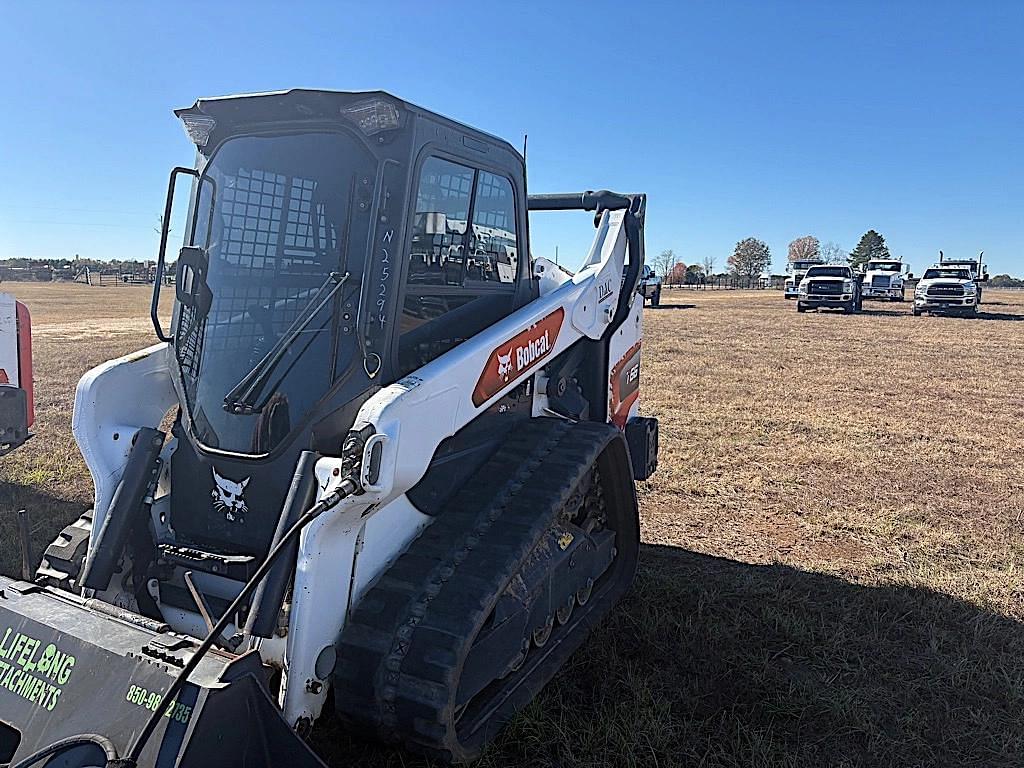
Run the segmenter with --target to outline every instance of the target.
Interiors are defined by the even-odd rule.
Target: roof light
[[[206,146],[210,136],[216,125],[216,121],[210,116],[199,114],[186,114],[180,115],[185,131],[189,137],[197,147],[201,148]]]
[[[356,123],[365,135],[370,136],[383,131],[397,129],[400,124],[400,114],[398,108],[392,103],[379,98],[356,104],[342,109],[341,113]]]

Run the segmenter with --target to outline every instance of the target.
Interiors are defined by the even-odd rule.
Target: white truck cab
[[[784,299],[795,299],[799,297],[799,288],[800,284],[810,267],[825,263],[820,259],[801,259],[790,262],[788,266],[788,273],[784,285]]]
[[[867,262],[864,268],[864,276],[862,288],[863,299],[885,299],[891,301],[905,301],[906,266],[901,261],[892,259],[872,259]]]
[[[913,310],[914,316],[920,316],[923,312],[973,315],[977,313],[979,294],[979,287],[975,281],[975,275],[968,267],[948,264],[937,264],[927,269],[916,287]]]

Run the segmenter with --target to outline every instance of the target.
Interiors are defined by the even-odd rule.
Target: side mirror
[[[175,291],[177,300],[184,306],[192,307],[197,313],[199,317],[205,317],[209,312],[212,305],[212,292],[207,283],[207,273],[209,264],[207,252],[202,248],[191,246],[187,246],[180,249],[176,267]]]

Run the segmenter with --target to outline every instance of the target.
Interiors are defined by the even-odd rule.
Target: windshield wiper
[[[259,402],[259,398],[284,356],[310,323],[330,301],[349,277],[349,273],[331,272],[307,304],[304,310],[267,353],[224,397],[224,409],[235,414],[249,414],[261,411],[268,397]]]

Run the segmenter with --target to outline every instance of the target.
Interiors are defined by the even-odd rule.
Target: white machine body
[[[580,269],[572,275],[546,259],[535,260],[540,297],[407,376],[377,392],[360,408],[354,428],[371,425],[375,434],[366,447],[366,454],[380,446],[379,477],[364,483],[366,493],[348,497],[315,520],[301,534],[286,641],[253,640],[266,662],[285,671],[280,693],[285,719],[292,725],[317,719],[327,696],[325,671],[349,610],[365,590],[433,519],[416,508],[405,495],[423,476],[440,443],[457,432],[508,391],[533,377],[534,415],[546,414],[542,366],[581,339],[599,339],[613,320],[628,251],[623,211],[602,212],[592,246]],[[130,437],[141,427],[157,427],[177,401],[172,381],[172,353],[168,345],[162,343],[92,369],[81,379],[76,394],[73,431],[95,483],[95,537],[127,459]],[[642,336],[642,297],[634,293],[626,321],[614,332],[609,353],[609,419],[621,428],[638,410],[639,349]],[[204,619],[196,613],[161,606],[164,620],[183,635],[202,634]],[[340,458],[325,456],[316,463],[319,499],[330,493],[342,476]],[[152,510],[154,527],[166,526],[163,510],[174,483],[166,461]],[[241,588],[240,583],[203,574],[204,590],[229,598]],[[102,598],[117,605],[127,600],[114,585]],[[176,449],[172,439],[162,449],[165,459]]]

